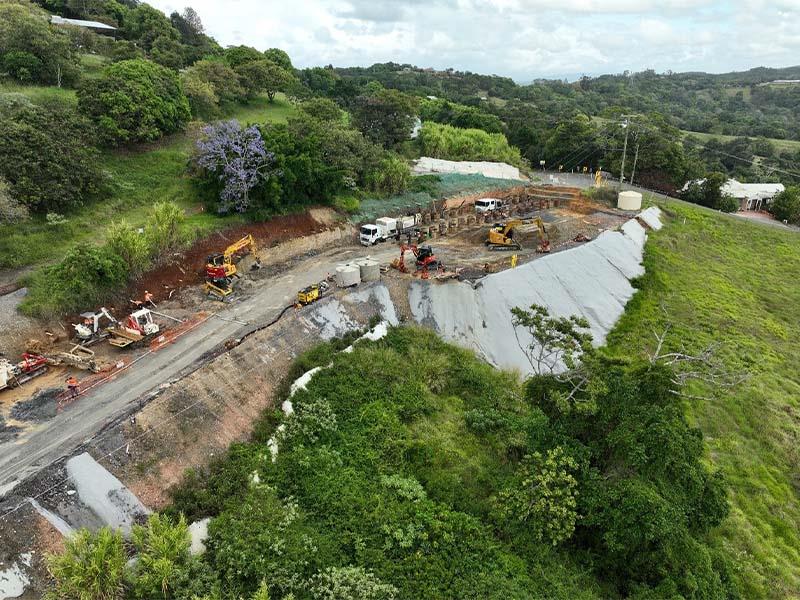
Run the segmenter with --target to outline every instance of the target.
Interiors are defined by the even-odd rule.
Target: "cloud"
[[[795,24],[800,21],[800,0],[676,0],[460,0],[304,0],[297,2],[242,0],[227,2],[195,0],[192,4],[202,18],[208,32],[224,45],[245,43],[259,48],[280,47],[288,52],[298,67],[331,64],[339,66],[364,65],[388,61],[506,75],[523,81],[539,77],[657,69],[727,71],[763,65],[784,66],[799,62],[800,36]],[[166,12],[176,8],[175,0],[153,0],[153,4]]]

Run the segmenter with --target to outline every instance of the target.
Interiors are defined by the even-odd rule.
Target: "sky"
[[[508,76],[522,83],[541,77],[574,79],[580,76],[643,70],[728,72],[761,66],[778,67],[800,64],[800,0],[311,0],[191,0],[191,6],[199,13],[208,33],[224,46],[246,44],[263,50],[275,46],[287,51],[296,67],[323,66],[363,66],[390,61],[440,69],[448,68]],[[181,11],[189,0],[147,0],[166,12]]]

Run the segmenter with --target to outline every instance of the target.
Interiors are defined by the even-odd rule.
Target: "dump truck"
[[[375,223],[362,225],[360,229],[360,243],[365,246],[369,246],[394,238],[399,240],[401,235],[414,231],[416,227],[421,221],[421,214],[417,213],[396,218],[387,217],[383,217],[376,219]]]

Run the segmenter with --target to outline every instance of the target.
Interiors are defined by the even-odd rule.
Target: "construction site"
[[[412,322],[435,330],[444,338],[473,349],[492,366],[531,371],[511,325],[510,308],[539,302],[558,315],[580,314],[588,319],[596,344],[602,342],[635,291],[629,281],[643,273],[641,259],[647,229],[661,227],[657,209],[635,213],[589,200],[573,187],[522,185],[468,197],[449,198],[411,214],[388,215],[374,224],[350,224],[330,209],[314,209],[303,215],[276,218],[268,224],[242,225],[197,242],[179,257],[142,277],[116,305],[91,307],[65,321],[46,325],[21,319],[1,307],[19,301],[18,290],[0,298],[0,320],[14,319],[4,338],[0,366],[0,516],[0,538],[14,542],[2,549],[0,571],[17,569],[33,597],[46,577],[41,553],[59,548],[62,536],[79,527],[109,524],[123,529],[167,503],[167,488],[178,482],[187,468],[203,465],[234,441],[246,438],[260,414],[273,405],[294,359],[321,339],[330,339],[383,322],[385,326]]]

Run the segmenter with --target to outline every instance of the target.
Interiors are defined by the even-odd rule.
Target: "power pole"
[[[633,186],[633,182],[637,161],[638,161],[638,157],[640,145],[640,141],[638,132],[637,131],[636,140],[636,147],[635,154],[632,171],[629,183]]]
[[[622,161],[621,166],[621,171],[618,189],[621,190],[624,177],[624,172],[626,157],[628,143],[629,129],[630,122],[627,115],[621,115],[626,120],[621,124],[625,131],[625,137],[624,144]]]

